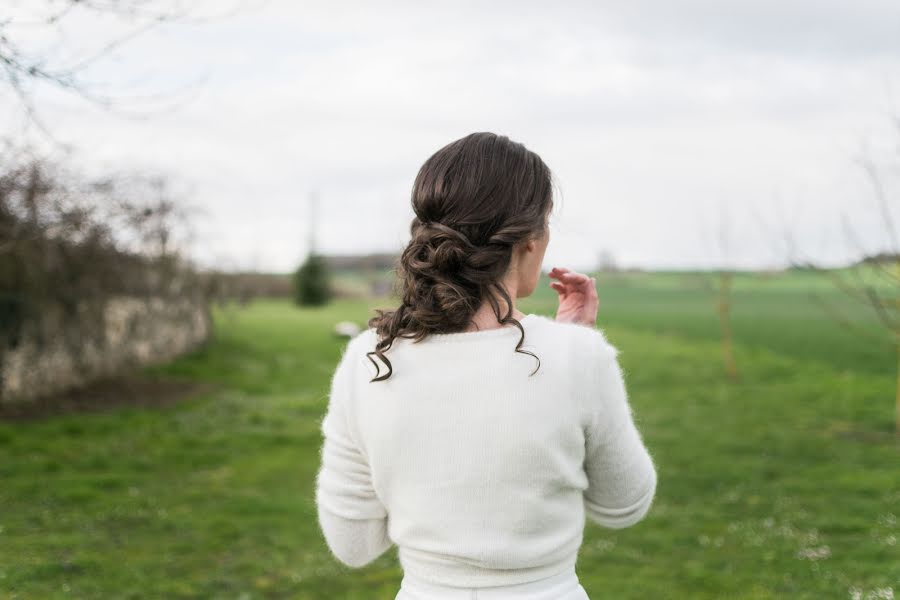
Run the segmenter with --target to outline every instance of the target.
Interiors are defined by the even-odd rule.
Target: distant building
[[[356,255],[325,255],[324,258],[328,266],[333,270],[389,270],[395,268],[396,264],[399,259],[399,254],[387,253],[372,253],[374,254]]]

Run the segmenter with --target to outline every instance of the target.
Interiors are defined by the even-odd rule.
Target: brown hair
[[[412,207],[415,214],[411,224],[411,240],[400,256],[397,267],[400,306],[392,310],[374,309],[378,314],[368,321],[368,327],[375,327],[379,340],[374,351],[366,353],[369,360],[381,371],[371,355],[375,354],[388,366],[388,372],[371,380],[380,381],[389,378],[394,369],[385,355],[396,337],[412,338],[415,344],[431,333],[452,333],[464,331],[483,301],[489,301],[500,324],[514,323],[522,333],[514,351],[532,355],[541,363],[533,353],[521,349],[525,331],[520,322],[512,317],[513,303],[501,283],[510,265],[514,246],[518,243],[544,234],[548,215],[553,205],[551,171],[538,155],[508,137],[487,132],[476,132],[448,144],[428,158],[417,173],[412,192]],[[508,310],[502,317],[497,295],[505,300]]]

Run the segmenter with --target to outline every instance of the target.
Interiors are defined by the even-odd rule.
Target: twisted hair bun
[[[543,232],[552,203],[550,171],[539,157],[521,144],[491,133],[473,133],[446,146],[430,157],[420,169],[413,187],[412,202],[416,216],[411,223],[411,239],[399,258],[397,267],[401,305],[393,310],[376,309],[377,315],[369,320],[369,326],[376,328],[380,340],[368,357],[380,372],[380,366],[371,358],[374,353],[388,366],[388,373],[372,379],[377,382],[390,377],[393,369],[384,353],[398,336],[419,341],[431,333],[450,333],[464,331],[485,301],[491,305],[500,323],[513,323],[523,332],[515,351],[534,355],[521,349],[525,329],[512,315],[513,302],[501,283],[511,264],[514,245]],[[506,302],[507,314],[502,316],[498,297]]]
[[[408,247],[421,256],[421,262],[415,265],[423,269],[432,268],[438,272],[452,274],[461,270],[466,267],[470,255],[477,249],[466,235],[441,223],[431,222],[426,222],[421,224],[416,235]],[[417,257],[412,256],[410,262],[416,261]]]
[[[446,332],[464,330],[478,309],[482,295],[481,290],[502,275],[509,261],[508,253],[500,246],[476,246],[465,233],[439,222],[423,222],[416,220],[413,237],[401,256],[398,272],[406,284],[403,299],[410,319],[418,323],[422,332]]]

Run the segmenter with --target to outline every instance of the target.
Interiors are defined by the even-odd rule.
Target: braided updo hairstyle
[[[416,343],[431,333],[452,333],[465,331],[482,303],[488,301],[501,324],[513,323],[522,333],[514,351],[534,356],[540,362],[534,354],[521,349],[525,333],[521,323],[512,316],[513,303],[501,282],[509,269],[515,244],[544,235],[549,213],[553,205],[551,171],[538,155],[508,137],[487,132],[476,132],[448,144],[428,158],[418,172],[412,191],[412,207],[415,214],[411,224],[411,240],[399,258],[395,288],[401,300],[400,306],[392,310],[376,309],[367,326],[375,328],[379,341],[367,356],[380,373],[380,368],[373,358],[373,353],[387,365],[388,373],[372,378],[372,382],[388,379],[394,370],[384,352],[390,349],[395,337],[410,338]],[[502,316],[498,296],[506,302],[507,312]]]

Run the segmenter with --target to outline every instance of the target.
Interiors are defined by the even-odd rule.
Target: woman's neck
[[[490,302],[485,301],[473,316],[468,327],[465,331],[474,331],[494,329],[505,326],[499,322]],[[515,305],[514,295],[510,297],[513,298],[513,306],[512,315],[514,319],[521,320],[525,315]],[[500,315],[506,314],[507,306],[503,301],[500,301],[501,310]]]

